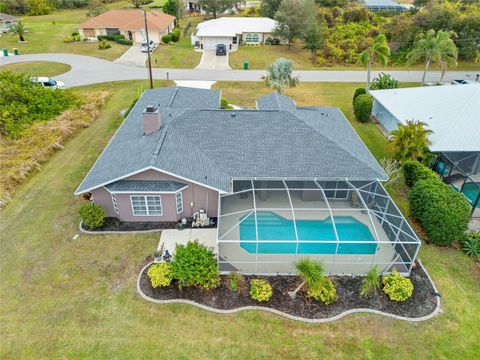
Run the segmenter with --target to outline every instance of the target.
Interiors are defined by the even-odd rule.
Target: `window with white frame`
[[[116,214],[119,214],[118,206],[117,201],[115,194],[112,193],[111,196],[112,200],[113,208]]]
[[[183,204],[183,196],[182,192],[179,192],[175,194],[176,206],[176,210],[177,214],[179,214],[184,211]]]
[[[246,37],[246,43],[259,43],[259,35],[257,34],[247,34]]]
[[[161,197],[158,195],[148,196],[142,195],[137,196],[131,196],[131,203],[134,216],[162,216],[162,210]]]

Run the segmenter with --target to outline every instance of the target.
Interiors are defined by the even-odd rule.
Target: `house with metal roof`
[[[361,4],[365,7],[371,11],[377,12],[381,12],[381,11],[385,12],[390,11],[396,12],[407,11],[413,7],[410,5],[399,4],[398,2],[391,0],[361,0]]]
[[[107,215],[128,222],[181,222],[199,226],[208,225],[217,227],[214,242],[221,271],[240,271],[246,273],[293,273],[292,263],[299,255],[320,258],[327,264],[330,273],[365,273],[374,263],[387,273],[393,266],[408,275],[421,243],[381,184],[387,175],[337,107],[298,107],[291,98],[277,94],[271,94],[257,99],[257,109],[225,110],[220,108],[221,91],[176,87],[166,87],[144,92],[75,192],[76,195],[89,194],[88,198],[105,209]],[[206,222],[195,222],[200,213]]]
[[[373,117],[388,133],[397,128],[399,124],[405,124],[407,120],[422,121],[433,132],[428,136],[431,142],[430,150],[437,154],[436,161],[433,166],[444,180],[449,183],[458,191],[464,194],[472,205],[472,214],[476,217],[480,217],[480,83],[471,84],[434,86],[370,91],[375,100],[372,112]]]

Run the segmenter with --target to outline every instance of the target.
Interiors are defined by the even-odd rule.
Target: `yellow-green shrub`
[[[318,301],[322,302],[327,305],[328,305],[336,301],[337,297],[336,291],[335,287],[333,283],[330,279],[325,277],[320,281],[316,284],[310,287],[307,292],[308,295]]]
[[[172,280],[171,268],[171,264],[166,262],[155,264],[150,267],[147,273],[150,279],[152,287],[156,288],[159,287],[164,287],[169,286]]]
[[[272,288],[270,284],[267,280],[259,279],[255,279],[250,282],[250,294],[251,298],[259,302],[261,302],[268,301],[271,297],[273,293],[273,292]]]
[[[382,282],[384,286],[383,289],[384,293],[388,296],[390,300],[395,301],[404,301],[411,297],[414,289],[413,285],[410,279],[399,274],[395,267],[392,272],[388,275],[382,277]]]

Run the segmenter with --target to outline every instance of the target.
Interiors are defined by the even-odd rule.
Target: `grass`
[[[0,67],[0,71],[11,71],[17,73],[25,73],[31,76],[44,76],[53,77],[64,73],[70,71],[71,67],[69,65],[55,62],[47,62],[40,61],[36,62],[29,62],[10,64],[4,65]]]
[[[157,305],[142,300],[135,291],[136,276],[158,242],[159,234],[82,236],[75,240],[71,239],[78,231],[76,208],[81,202],[72,193],[122,121],[119,111],[129,106],[141,86],[141,82],[122,82],[92,86],[84,89],[108,90],[111,96],[96,122],[73,138],[45,164],[43,169],[22,186],[13,200],[1,213],[0,282],[0,357],[4,359],[33,358],[104,359],[161,358],[190,359],[193,353],[199,359],[248,358],[266,359],[283,358],[391,359],[398,358],[472,359],[480,356],[478,343],[480,316],[480,268],[459,250],[423,245],[420,255],[442,293],[443,315],[426,322],[412,324],[372,315],[351,316],[330,324],[312,325],[286,320],[271,314],[250,311],[232,315],[215,315],[187,305]],[[357,84],[343,84],[336,88],[328,84],[310,90],[302,84],[296,98],[299,105],[318,104],[346,106]],[[221,83],[233,103],[252,103],[249,97],[241,98],[242,90],[230,89],[237,84]],[[380,137],[371,129],[371,137]],[[371,144],[380,143],[372,139]]]

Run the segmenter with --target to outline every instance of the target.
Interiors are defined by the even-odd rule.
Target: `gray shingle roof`
[[[269,94],[259,98],[256,100],[257,109],[262,110],[296,110],[295,101],[291,98],[274,92],[274,93]]]
[[[77,190],[79,194],[110,183],[148,168],[155,168],[226,192],[230,191],[230,179],[242,177],[271,177],[302,178],[306,177],[364,179],[387,179],[386,174],[360,139],[341,112],[335,108],[297,108],[290,110],[219,110],[220,93],[208,90],[177,88],[162,88],[145,92]],[[142,110],[150,104],[159,105],[162,118],[162,129],[144,137]],[[180,109],[181,100],[189,104],[189,109]],[[170,101],[176,89],[178,100]],[[177,106],[172,108],[165,104]]]
[[[112,193],[119,192],[176,192],[186,186],[186,184],[181,183],[173,181],[155,181],[133,180],[120,180],[104,186]]]

